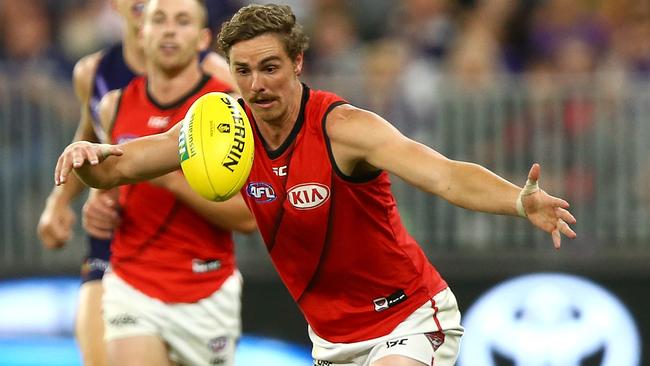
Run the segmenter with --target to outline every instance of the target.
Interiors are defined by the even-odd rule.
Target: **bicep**
[[[437,194],[448,185],[450,173],[450,160],[431,148],[427,146],[412,140],[402,134],[388,122],[376,114],[363,110],[347,106],[332,118],[331,125],[329,118],[327,131],[332,143],[332,148],[337,165],[342,166],[349,171],[353,171],[360,165],[366,165],[376,169],[385,170],[403,179],[409,183],[428,192]]]

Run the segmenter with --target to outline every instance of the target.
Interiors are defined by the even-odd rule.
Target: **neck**
[[[143,74],[145,71],[145,57],[143,48],[140,45],[137,33],[137,30],[126,27],[124,30],[125,34],[123,40],[123,56],[128,67],[137,74]]]
[[[196,59],[186,67],[174,73],[166,72],[152,65],[147,69],[151,71],[147,74],[148,88],[149,94],[154,98],[156,102],[163,105],[175,102],[180,98],[194,89],[203,76]]]
[[[271,120],[265,120],[254,115],[255,119],[258,123],[258,129],[271,149],[278,149],[290,134],[297,121],[301,106],[302,99],[303,87],[301,83],[297,81],[292,94],[288,103],[286,113],[282,114],[279,118]]]

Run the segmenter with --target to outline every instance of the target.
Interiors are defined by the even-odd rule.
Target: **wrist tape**
[[[523,206],[522,197],[535,193],[539,190],[538,182],[528,179],[525,186],[520,192],[517,198],[516,203],[516,209],[520,217],[528,217]]]

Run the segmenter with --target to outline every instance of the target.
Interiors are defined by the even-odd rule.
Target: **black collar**
[[[253,125],[265,148],[268,157],[273,160],[281,156],[292,144],[304,124],[306,105],[309,99],[310,91],[309,87],[306,84],[302,83],[303,90],[302,91],[301,104],[299,114],[295,123],[290,133],[283,143],[276,149],[272,150],[260,132],[256,120]]]

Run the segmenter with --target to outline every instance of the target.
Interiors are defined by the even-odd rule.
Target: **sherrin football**
[[[197,99],[189,109],[183,121],[179,137],[179,156],[181,167],[185,177],[192,189],[208,200],[215,201],[224,201],[235,195],[241,188],[247,179],[252,165],[254,154],[253,135],[250,124],[243,109],[237,101],[228,94],[217,92],[210,92]]]

